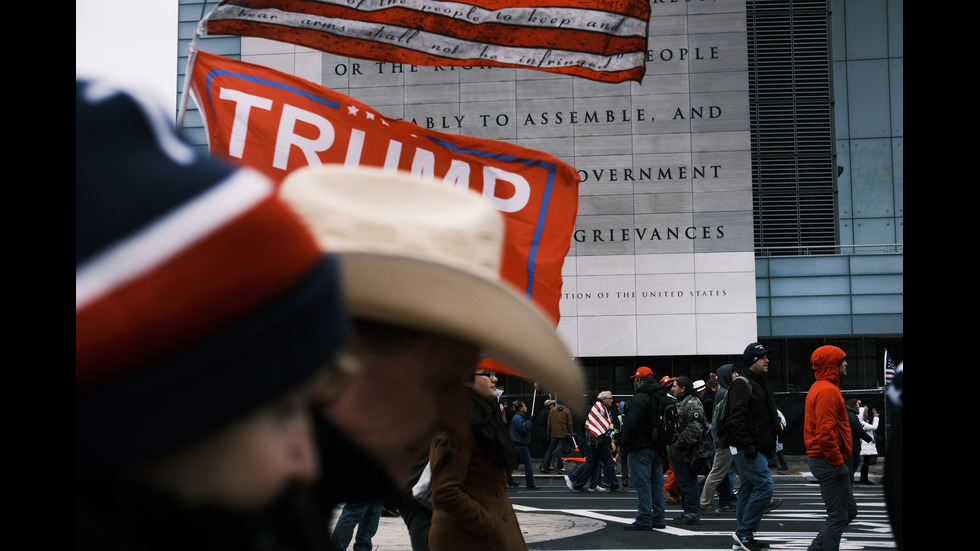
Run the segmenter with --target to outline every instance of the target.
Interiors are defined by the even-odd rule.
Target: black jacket
[[[777,435],[781,434],[781,430],[773,394],[764,375],[755,374],[747,369],[741,375],[746,377],[751,383],[752,397],[746,383],[738,379],[733,380],[728,390],[726,416],[729,429],[728,444],[739,449],[747,449],[752,448],[770,457],[774,456]]]
[[[622,445],[628,450],[643,449],[656,449],[664,452],[664,447],[656,447],[650,439],[652,429],[651,424],[652,408],[656,402],[654,395],[658,394],[666,397],[665,393],[660,387],[655,380],[651,379],[650,381],[637,389],[632,399],[628,402],[621,432]]]

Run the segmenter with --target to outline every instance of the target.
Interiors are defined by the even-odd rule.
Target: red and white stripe
[[[602,402],[597,401],[590,410],[585,423],[586,428],[592,434],[597,437],[606,433],[612,426],[612,420],[609,411]]]
[[[637,0],[482,0],[472,3],[414,0],[394,2],[383,0],[223,0],[202,23],[202,32],[209,35],[224,34],[259,37],[295,44],[339,55],[371,60],[429,66],[452,65],[514,67],[569,74],[603,82],[641,81],[645,71],[650,2]]]
[[[310,270],[323,253],[300,218],[278,198],[272,182],[256,171],[242,168],[208,191],[85,262],[76,269],[76,385],[90,384],[136,368],[173,352],[265,303]]]

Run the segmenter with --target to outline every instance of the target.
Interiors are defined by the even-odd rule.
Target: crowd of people
[[[777,410],[767,378],[770,352],[760,343],[749,344],[739,362],[722,366],[707,380],[657,375],[647,366],[635,370],[633,398],[616,403],[610,390],[594,390],[585,402],[583,374],[544,313],[501,281],[498,268],[504,225],[499,213],[479,196],[417,177],[362,168],[322,167],[295,171],[279,185],[251,170],[201,155],[183,141],[160,111],[131,93],[76,79],[76,549],[234,548],[292,550],[368,549],[388,506],[403,517],[414,550],[527,549],[507,490],[517,484],[511,474],[522,464],[526,489],[538,489],[530,446],[536,438],[545,450],[538,473],[561,473],[570,491],[636,493],[637,512],[627,530],[644,531],[666,528],[666,503],[680,503],[679,526],[700,525],[701,517],[735,513],[733,547],[756,551],[770,546],[754,538],[764,514],[778,506],[770,467],[786,468],[780,445],[786,418]],[[807,394],[803,433],[811,470],[817,478],[829,515],[809,551],[833,551],[857,511],[851,487],[862,457],[860,483],[867,483],[874,438],[879,415],[858,403],[845,404],[839,385],[847,366],[843,349],[824,345],[811,358],[817,381]],[[496,361],[556,392],[538,412],[519,399],[502,403]],[[713,437],[713,460],[707,475],[691,468],[705,433]],[[338,506],[342,511],[331,532],[329,518]],[[345,476],[326,479],[323,473],[343,470]]]

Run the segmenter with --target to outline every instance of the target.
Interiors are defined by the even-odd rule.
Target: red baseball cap
[[[648,367],[642,366],[636,369],[636,373],[629,378],[642,378],[653,377],[654,375],[653,371]]]

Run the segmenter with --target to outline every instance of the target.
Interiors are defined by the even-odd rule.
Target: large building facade
[[[850,368],[843,389],[860,393],[882,388],[885,349],[897,363],[903,359],[903,6],[902,0],[654,0],[647,71],[643,84],[608,85],[522,70],[444,70],[360,61],[259,39],[224,36],[202,38],[200,49],[293,74],[354,97],[393,117],[548,151],[576,167],[582,179],[577,230],[564,271],[561,332],[585,367],[590,386],[630,395],[635,367],[646,364],[658,373],[705,378],[719,366],[737,358],[746,344],[758,339],[772,350],[771,381],[781,393],[805,392],[811,382],[809,352],[823,344],[835,344],[847,350]],[[182,87],[188,49],[198,22],[217,2],[180,0],[178,87]],[[200,117],[191,103],[182,124],[189,139],[203,147],[207,141]],[[509,392],[530,393],[534,382],[512,378],[504,382]]]

